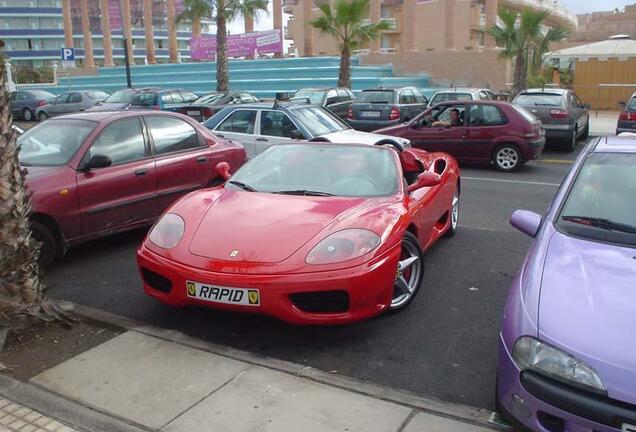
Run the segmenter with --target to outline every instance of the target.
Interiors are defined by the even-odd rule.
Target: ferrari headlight
[[[372,231],[364,229],[347,229],[332,234],[324,239],[314,247],[306,257],[306,263],[318,265],[340,262],[360,257],[370,252],[380,244],[380,237]]]
[[[555,379],[577,386],[587,388],[593,391],[605,393],[606,389],[601,379],[593,369],[581,361],[558,349],[544,343],[532,337],[527,336],[523,336],[516,341],[513,350],[513,358],[519,368],[523,370],[532,370]]]
[[[148,239],[157,246],[166,249],[170,249],[177,245],[181,238],[184,232],[185,224],[184,220],[178,215],[171,213],[167,213],[155,224],[148,236]]]

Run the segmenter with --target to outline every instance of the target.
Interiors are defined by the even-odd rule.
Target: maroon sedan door
[[[96,155],[109,157],[111,161],[110,166],[78,172],[76,177],[83,236],[89,236],[106,231],[117,230],[130,226],[149,222],[157,216],[155,183],[156,177],[154,160],[149,156],[139,117],[117,120],[105,128],[95,140],[84,156],[82,163],[87,162]]]
[[[470,106],[468,117],[468,127],[466,131],[466,137],[463,152],[466,155],[462,158],[468,161],[485,162],[491,160],[494,149],[494,143],[496,138],[506,134],[507,120],[504,114],[494,105],[476,104]]]
[[[451,126],[435,126],[435,123],[432,124],[423,122],[421,126],[413,129],[407,137],[412,141],[412,145],[416,148],[420,148],[429,151],[439,151],[448,153],[460,160],[463,156],[463,144],[466,134],[466,128],[462,121],[459,125]],[[433,110],[433,122],[449,122],[452,109],[457,109],[460,113],[460,119],[463,119],[463,114],[465,109],[465,105],[447,105],[441,107],[441,111],[437,113]]]
[[[187,193],[200,188],[207,186],[215,175],[213,171],[216,164],[214,153],[204,139],[200,137],[195,128],[183,119],[163,115],[149,115],[143,117],[151,140],[156,164],[157,174],[158,212],[161,213],[177,199]]]

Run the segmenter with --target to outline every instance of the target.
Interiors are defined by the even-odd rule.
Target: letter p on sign
[[[61,48],[61,60],[64,61],[74,61],[75,59],[75,55],[74,48]]]

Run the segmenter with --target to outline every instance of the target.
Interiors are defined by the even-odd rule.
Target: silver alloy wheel
[[[517,150],[512,147],[503,147],[497,151],[495,158],[497,165],[502,169],[507,170],[511,170],[515,168],[519,162],[519,154]]]
[[[396,273],[393,298],[391,302],[391,309],[399,308],[410,300],[417,290],[421,279],[422,265],[419,251],[416,245],[407,241],[402,243],[402,252]]]
[[[458,193],[459,192],[455,191],[452,202],[451,215],[451,230],[455,231],[457,228],[459,216],[459,198]]]
[[[30,109],[26,108],[25,107],[23,114],[24,120],[27,121],[32,121],[33,119],[33,114]]]

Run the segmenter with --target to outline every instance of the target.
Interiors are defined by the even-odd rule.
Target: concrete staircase
[[[248,91],[258,97],[274,97],[277,92],[286,92],[305,87],[327,87],[336,85],[339,67],[339,57],[314,57],[310,58],[296,58],[253,60],[234,60],[229,63],[231,89]],[[200,92],[207,92],[216,90],[216,65],[212,62],[131,66],[132,85],[137,88],[144,87],[182,88]],[[404,86],[427,87],[431,85],[429,75],[395,77],[392,65],[370,66],[362,66],[357,58],[352,58],[352,86],[354,90],[382,87],[388,88]],[[97,89],[112,92],[126,86],[125,67],[114,67],[112,68],[100,68],[96,76],[74,77],[64,77],[58,80],[58,86],[46,89],[57,94],[72,89]]]

